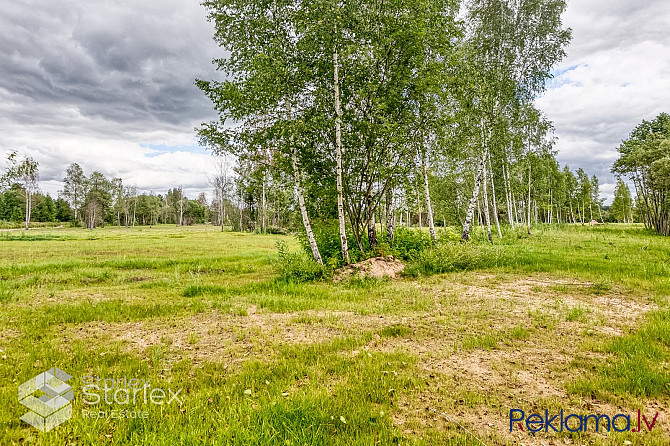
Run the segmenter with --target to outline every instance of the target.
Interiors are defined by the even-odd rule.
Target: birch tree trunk
[[[488,184],[487,175],[487,171],[486,166],[484,166],[483,177],[484,175],[483,184],[483,200],[484,214],[487,232],[487,236],[491,244],[493,244],[491,227],[491,223],[489,207],[487,182]]]
[[[604,225],[604,221],[602,213],[602,209],[600,205],[600,202],[598,205],[599,213],[602,225],[603,223]]]
[[[291,137],[290,146],[291,144],[291,157],[295,183],[295,189],[303,223],[314,259],[318,264],[323,265],[323,261],[318,248],[311,226],[305,203],[304,192],[301,182],[297,159],[297,151],[293,143],[293,138]],[[287,98],[286,103],[286,108],[287,118],[290,122],[291,116],[291,110],[289,102]]]
[[[419,228],[421,231],[423,226],[422,219],[422,212],[420,204],[421,203],[419,190],[418,187],[416,191],[417,201],[418,221]]]
[[[225,202],[222,206],[222,232],[224,231],[224,227],[226,219],[226,211]]]
[[[470,237],[470,233],[472,221],[474,214],[475,208],[478,202],[479,192],[480,185],[483,171],[485,166],[485,155],[484,153],[480,159],[478,167],[475,176],[474,186],[473,190],[473,194],[468,207],[461,237],[461,241],[468,241]]]
[[[335,125],[336,149],[337,203],[339,226],[342,254],[343,259],[346,265],[350,263],[350,259],[348,251],[348,243],[346,235],[345,215],[344,211],[343,198],[342,169],[342,155],[341,132],[341,118],[342,114],[340,101],[339,82],[339,69],[338,52],[334,50],[334,96],[336,116]]]
[[[500,225],[496,200],[495,186],[493,176],[492,165],[490,155],[490,151],[488,154],[488,160],[489,168],[488,170],[492,188],[492,199],[494,214],[494,218],[498,233],[501,240],[503,238]]]
[[[521,207],[517,205],[517,197],[514,193],[511,188],[511,177],[510,180],[510,198],[512,199],[512,203],[514,214],[514,220],[517,225],[520,225],[517,223],[521,223],[523,222],[519,222],[519,210],[517,210]],[[522,215],[521,220],[523,220],[523,216]],[[509,176],[509,171],[508,174]]]
[[[266,189],[265,178],[265,174],[264,172],[262,179],[262,186],[261,209],[261,233],[265,233],[266,231]]]
[[[368,237],[369,245],[370,249],[374,251],[378,246],[378,241],[376,228],[375,209],[373,206],[373,202],[372,195],[370,190],[368,190],[367,195],[366,201],[367,221]]]
[[[426,162],[426,158],[425,147],[422,147],[421,154],[422,171],[423,175],[424,191],[427,209],[429,229],[432,240],[436,243],[437,239],[434,223],[434,220],[430,196],[429,184],[427,166]],[[422,143],[423,146],[423,140]]]
[[[527,231],[528,235],[531,235],[531,183],[532,165],[529,164],[528,181],[528,189],[527,212]]]
[[[392,196],[392,189],[389,187],[386,192],[386,226],[387,238],[388,242],[392,244],[394,240],[394,218]]]
[[[26,198],[25,220],[25,229],[28,230],[30,229],[31,209],[32,205],[31,201],[32,197],[31,198],[31,193],[28,187],[26,187],[26,194],[25,192]]]
[[[510,187],[508,181],[507,174],[507,170],[503,162],[503,176],[505,188],[506,205],[508,216],[508,220],[512,228],[515,229],[515,217],[512,212],[511,200],[510,195]]]

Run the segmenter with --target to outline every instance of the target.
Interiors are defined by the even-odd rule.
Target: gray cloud
[[[555,124],[560,160],[574,168],[581,167],[600,178],[601,190],[609,201],[616,180],[610,172],[612,164],[617,157],[616,149],[641,120],[652,118],[661,112],[670,110],[670,33],[670,11],[665,0],[652,0],[641,3],[622,0],[596,1],[570,0],[563,23],[573,29],[573,41],[568,50],[568,56],[558,69],[559,76],[552,82],[552,88],[537,102]]]
[[[210,60],[225,53],[212,41],[213,29],[197,0],[130,1],[26,0],[6,3],[0,13],[0,129],[0,156],[11,147],[33,155],[41,164],[42,189],[55,194],[67,164],[78,161],[88,173],[97,169],[108,175],[121,176],[131,184],[159,192],[180,183],[194,193],[208,188],[205,175],[213,164],[208,154],[195,146],[194,126],[215,116],[209,103],[193,84],[194,78],[218,78]],[[670,109],[670,11],[665,0],[650,0],[641,3],[624,0],[570,0],[563,23],[574,29],[574,40],[551,88],[537,103],[555,123],[560,161],[600,176],[602,192],[612,193],[614,180],[609,171],[619,143],[640,120]],[[170,150],[151,149],[157,146],[167,146]]]
[[[209,166],[202,162],[208,156],[195,147],[194,127],[215,116],[210,103],[193,84],[195,77],[214,78],[216,74],[211,59],[223,53],[212,40],[213,28],[206,20],[206,12],[198,1],[176,0],[137,2],[128,0],[104,2],[30,0],[5,4],[0,15],[0,123],[4,131],[0,138],[0,153],[13,147],[34,156],[40,161],[44,189],[53,194],[67,164],[78,161],[87,171],[100,170],[109,175],[122,175],[132,181],[151,180],[139,185],[147,188],[166,189],[176,181],[191,184],[193,191],[207,189],[205,174]],[[156,154],[147,144],[180,147],[184,158],[179,166],[170,166],[165,161],[174,159],[174,153]],[[187,174],[197,179],[186,182]]]
[[[85,116],[96,116],[122,124],[153,120],[153,125],[170,124],[184,124],[211,116],[211,107],[192,84],[197,75],[213,75],[210,60],[218,51],[211,39],[212,29],[204,20],[205,11],[196,3],[176,0],[159,2],[81,2],[68,0],[60,2],[37,1],[12,3],[0,18],[0,57],[8,62],[0,65],[0,88],[18,93],[47,107],[66,104],[75,107]],[[34,118],[39,119],[39,111]]]

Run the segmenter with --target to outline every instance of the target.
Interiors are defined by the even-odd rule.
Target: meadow
[[[296,252],[300,247],[293,236],[232,233],[208,226],[83,229],[41,229],[0,233],[0,445],[75,445],[517,445],[666,445],[670,436],[670,239],[647,233],[640,225],[540,226],[529,236],[511,231],[492,248],[477,236],[470,249],[480,249],[485,262],[439,274],[429,274],[425,265],[409,265],[414,273],[396,280],[354,278],[337,284],[327,280],[299,283],[278,279],[277,240]],[[44,434],[18,419],[28,410],[17,401],[17,386],[53,366],[68,372],[75,394],[72,419]],[[510,409],[533,413],[619,414],[660,413],[652,431],[616,433],[510,431]],[[154,388],[178,392],[179,402],[156,404],[144,400],[88,405],[82,393],[82,377],[146,380]],[[83,416],[89,410],[143,412],[147,418]]]

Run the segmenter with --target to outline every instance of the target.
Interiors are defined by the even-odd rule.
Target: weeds
[[[288,282],[302,283],[322,279],[329,276],[332,273],[326,267],[317,263],[302,252],[290,252],[287,246],[286,242],[278,240],[276,243],[278,259],[274,261],[274,266],[280,280]]]

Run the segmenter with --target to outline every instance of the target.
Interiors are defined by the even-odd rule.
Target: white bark
[[[32,195],[30,190],[27,186],[26,189],[26,199],[25,220],[25,229],[28,230],[30,229],[31,212],[32,202]]]
[[[334,99],[335,103],[336,119],[335,123],[336,127],[335,131],[336,141],[336,170],[338,219],[342,253],[343,259],[346,264],[350,264],[350,259],[348,249],[348,241],[346,235],[346,226],[343,201],[342,161],[341,125],[342,110],[341,110],[339,86],[339,71],[338,52],[334,51]]]
[[[428,216],[429,229],[431,237],[435,243],[437,240],[436,232],[434,224],[434,220],[431,202],[427,166],[425,148],[422,148],[421,155],[422,171],[423,175],[424,191],[426,203],[426,207]]]
[[[483,196],[484,204],[483,202],[485,220],[487,233],[487,236],[491,244],[493,244],[491,226],[491,222],[489,208],[488,194],[487,181],[488,183],[487,176],[487,171],[486,166],[484,163],[483,177],[484,175],[483,182]],[[487,154],[484,155],[487,156]]]
[[[505,188],[506,204],[508,215],[508,219],[512,228],[515,229],[515,217],[513,214],[513,210],[511,205],[510,188],[507,176],[507,170],[503,162],[503,176]]]
[[[311,226],[305,203],[303,186],[302,188],[300,177],[301,177],[297,160],[297,150],[291,140],[291,153],[292,165],[294,173],[295,189],[303,223],[314,259],[318,264],[322,265],[323,261],[318,248]],[[286,105],[287,119],[291,120],[291,112],[289,100],[286,100]]]
[[[494,214],[495,223],[497,228],[498,234],[501,240],[503,238],[500,225],[498,214],[497,204],[496,200],[495,185],[493,176],[492,165],[491,161],[490,152],[488,154],[489,174],[492,190],[492,199]]]
[[[531,232],[531,179],[532,167],[529,163],[528,180],[528,189],[527,212],[527,232],[530,236]]]
[[[469,240],[472,221],[474,215],[475,207],[478,203],[479,191],[482,175],[485,165],[485,155],[484,153],[480,159],[478,168],[475,177],[473,192],[473,194],[467,211],[465,220],[461,237],[462,241],[466,241]]]

